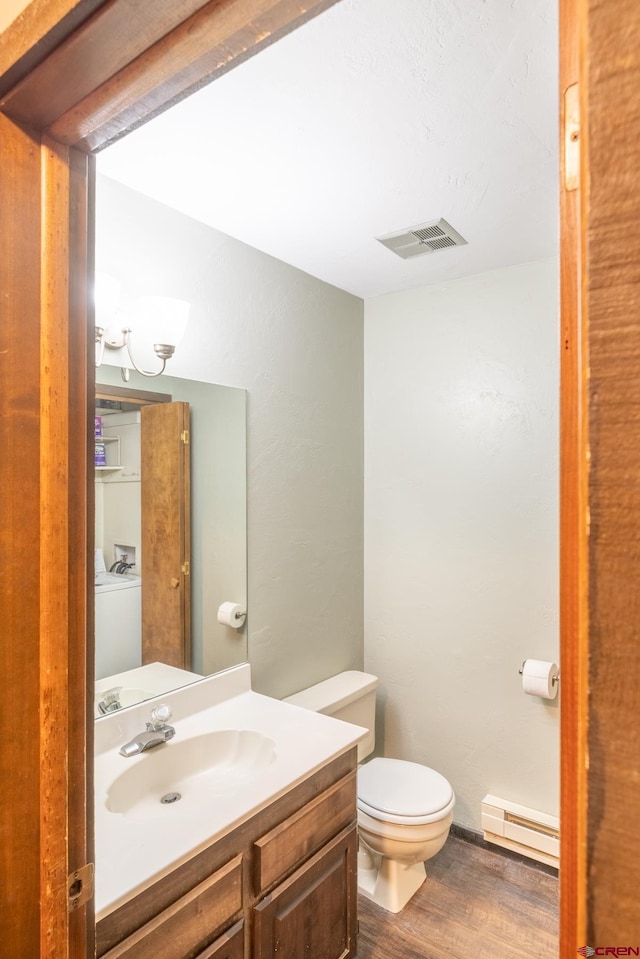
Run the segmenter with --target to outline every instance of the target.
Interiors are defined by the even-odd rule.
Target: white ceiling
[[[553,255],[557,250],[557,0],[342,0],[338,4],[99,155],[98,171],[332,284],[364,298]],[[469,244],[404,262],[373,238],[444,216]]]

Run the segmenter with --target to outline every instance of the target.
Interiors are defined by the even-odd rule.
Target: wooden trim
[[[3,906],[0,910],[0,941],[7,954],[23,958],[39,956],[40,790],[40,588],[39,584],[40,520],[39,436],[40,378],[40,161],[38,136],[16,127],[0,114],[0,136],[3,146],[3,167],[0,183],[0,287],[3,297],[0,331],[0,441],[4,453],[0,457],[0,539],[3,574],[0,578],[1,629],[0,664],[3,686],[0,709],[2,727],[5,731],[0,749],[0,806],[2,813],[0,832],[0,873],[3,878]]]
[[[580,82],[581,0],[561,0],[560,7],[560,193],[561,385],[560,418],[561,426],[560,477],[560,669],[562,686],[561,719],[561,754],[560,907],[560,956],[575,955],[577,948],[586,944],[586,887],[587,735],[588,581],[587,577],[588,441],[585,410],[587,369],[585,324],[586,318],[581,290],[583,276],[582,249],[581,188],[568,189],[564,146],[567,91]],[[585,181],[586,171],[581,171],[581,181]]]
[[[62,141],[96,152],[150,119],[264,48],[331,5],[336,0],[252,0],[253,14],[247,21],[246,3],[239,0],[210,0],[209,4],[124,68],[119,73],[55,122],[51,128],[53,134]],[[157,80],[162,70],[168,70],[161,84]]]
[[[1,608],[10,612],[2,645],[2,675],[11,708],[2,725],[12,733],[2,743],[1,807],[13,820],[12,833],[1,841],[6,900],[0,914],[0,938],[8,955],[66,957],[70,926],[77,928],[83,945],[90,946],[92,933],[81,910],[70,924],[67,908],[67,877],[87,861],[88,790],[85,763],[72,760],[84,757],[91,734],[85,682],[88,558],[86,463],[88,450],[86,407],[77,407],[77,393],[86,396],[87,160],[68,148],[18,127],[0,114],[3,142],[8,149],[0,187],[2,211],[3,310],[0,353],[3,409],[0,419],[7,455],[0,457],[0,478],[9,495],[2,498],[3,583],[9,587]],[[82,355],[81,365],[70,375],[70,356],[76,357]],[[80,227],[71,231],[70,219]]]
[[[45,128],[60,141],[94,153],[151,118],[334,4],[337,0],[211,0],[199,10],[202,0],[155,0],[113,0],[55,50],[50,59],[42,63],[14,89],[6,92],[3,104],[5,112],[21,122]],[[131,32],[131,19],[133,15],[141,30]]]
[[[88,311],[88,278],[94,275],[94,225],[92,217],[95,186],[95,160],[76,151],[70,151],[70,263],[74,268],[69,284],[69,313],[70,317],[69,368],[71,375],[69,382],[69,477],[68,500],[69,528],[69,630],[70,634],[68,700],[70,755],[93,756],[94,650],[94,607],[85,597],[93,595],[94,507],[95,483],[87,480],[93,473],[94,430],[93,426],[95,369],[92,338],[88,333],[94,325],[92,311]],[[69,831],[69,874],[94,860],[93,763],[70,762],[68,778],[68,820],[73,826]],[[69,951],[72,956],[92,956],[94,952],[94,910],[93,900],[84,907],[69,916]],[[85,556],[85,575],[82,581],[75,559]]]
[[[40,129],[46,129],[85,98],[90,95],[149,49],[206,4],[208,0],[121,0],[118,4],[104,4],[4,97],[4,108],[13,118],[26,120]],[[87,60],[88,49],[100,49],[101,55]],[[49,88],[49,95],[42,97],[42,90]]]
[[[47,57],[107,0],[33,0],[19,16],[0,35],[0,98],[14,87]]]
[[[114,387],[101,384],[96,384],[95,389],[95,395],[96,399],[104,399],[133,404],[137,404],[141,406],[158,403],[168,403],[172,402],[172,398],[171,394],[146,391],[122,387],[118,386]]]
[[[68,353],[69,335],[68,245],[69,165],[68,149],[44,137],[42,145],[43,206],[42,217],[41,330],[41,389],[40,422],[41,510],[47,520],[41,527],[40,571],[41,611],[40,625],[41,645],[40,760],[43,773],[41,784],[41,896],[42,910],[41,955],[55,957],[64,955],[61,947],[68,935],[66,895],[69,866],[66,848],[68,765],[58,761],[67,752],[69,711],[68,706],[69,619],[68,570],[63,558],[60,569],[49,558],[69,556],[69,404],[69,380]]]

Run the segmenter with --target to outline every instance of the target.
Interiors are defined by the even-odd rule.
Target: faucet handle
[[[120,694],[123,688],[122,686],[116,686],[105,691],[101,694],[101,698],[98,702],[98,709],[101,715],[116,711],[122,708],[122,704],[120,700]]]
[[[159,704],[151,710],[151,719],[153,724],[164,724],[171,718],[172,714],[171,708],[166,704]]]

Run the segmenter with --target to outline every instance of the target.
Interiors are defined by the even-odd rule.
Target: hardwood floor
[[[477,846],[451,835],[443,850],[427,864],[427,880],[401,913],[393,915],[359,895],[359,932],[358,959],[467,959],[471,956],[490,959],[556,959],[558,952],[558,878],[533,866]]]

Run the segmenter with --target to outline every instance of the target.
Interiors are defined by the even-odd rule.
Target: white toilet
[[[360,845],[358,859],[358,887],[360,892],[384,908],[395,913],[402,909],[426,879],[424,862],[436,854],[446,842],[452,820],[455,797],[451,786],[442,775],[423,765],[396,759],[374,758],[358,768],[357,798]],[[370,734],[358,747],[359,763],[373,752],[375,736],[375,698],[378,679],[373,675],[357,671],[346,671],[287,698],[286,702],[368,728]]]

